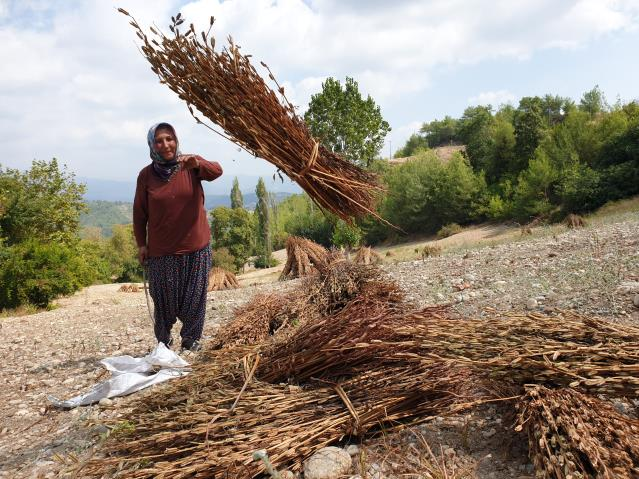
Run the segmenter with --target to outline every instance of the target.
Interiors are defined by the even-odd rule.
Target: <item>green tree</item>
[[[527,221],[537,216],[551,213],[557,203],[556,198],[553,197],[555,188],[559,177],[559,173],[554,167],[546,154],[541,150],[537,150],[535,157],[529,163],[529,167],[519,175],[518,182],[515,190],[513,202],[514,212],[518,220]]]
[[[111,266],[111,273],[115,282],[121,282],[140,281],[143,276],[142,266],[138,262],[138,248],[134,236],[132,223],[126,225],[113,225],[112,236],[105,242],[106,254]]]
[[[419,131],[426,139],[429,147],[433,148],[438,146],[447,145],[458,141],[458,135],[459,121],[449,116],[445,116],[443,120],[434,120],[428,123],[424,123]]]
[[[243,196],[241,191],[239,187],[239,182],[237,177],[235,177],[233,183],[230,196],[231,202],[231,208],[235,209],[236,208],[244,208]]]
[[[478,172],[487,169],[491,160],[493,148],[493,139],[491,133],[494,122],[491,111],[491,105],[486,106],[481,106],[469,107],[465,110],[463,115],[458,124],[458,135],[460,139],[466,146],[466,150],[473,168]]]
[[[414,133],[409,137],[404,146],[396,151],[393,158],[401,158],[408,157],[414,155],[417,151],[422,150],[428,149],[428,142],[426,138],[418,134]]]
[[[322,92],[312,95],[309,106],[304,118],[312,134],[329,150],[339,154],[348,160],[358,165],[368,167],[383,146],[385,136],[391,129],[389,125],[383,118],[379,107],[370,96],[363,100],[356,81],[347,76],[344,87],[339,82],[330,76],[322,85]]]
[[[498,117],[493,124],[491,131],[492,141],[492,154],[485,168],[486,178],[489,183],[496,183],[511,169],[515,158],[515,146],[516,142],[515,138],[514,129],[511,123],[503,119]]]
[[[278,205],[278,220],[281,225],[281,229],[287,235],[299,236],[307,238],[326,247],[330,247],[334,225],[333,218],[326,214],[310,199],[306,193],[290,195]]]
[[[9,247],[0,247],[0,309],[15,308],[22,305],[29,304],[42,308],[47,307],[53,299],[60,295],[73,293],[82,287],[91,284],[96,278],[95,272],[81,255],[72,247],[61,242],[45,243],[33,238]]]
[[[604,94],[597,84],[594,88],[584,93],[579,104],[579,109],[589,114],[591,118],[596,115],[604,111],[607,107],[607,103]]]
[[[465,224],[477,216],[478,207],[484,200],[486,185],[483,175],[475,173],[466,159],[461,154],[456,154],[448,162],[443,162],[430,151],[419,154],[417,159],[404,163],[390,170],[384,179],[388,192],[381,206],[382,216],[408,233],[434,233],[445,224],[454,223]]]
[[[533,155],[543,136],[544,124],[542,106],[542,100],[538,97],[525,97],[520,100],[519,106],[515,114],[514,123],[516,161],[511,172],[516,175],[528,165],[529,160],[533,158]]]
[[[601,188],[600,174],[585,164],[575,163],[562,172],[558,187],[558,193],[562,208],[567,213],[583,213],[591,211],[600,206],[605,202],[605,195]]]
[[[75,182],[74,175],[65,168],[60,168],[55,158],[49,162],[33,160],[31,169],[23,173],[17,170],[0,168],[0,196],[3,200],[3,213],[0,217],[0,234],[10,246],[31,239],[37,239],[45,242],[56,241],[68,244],[78,240],[80,214],[87,210],[83,198],[85,186]]]
[[[347,256],[349,256],[352,249],[360,245],[363,235],[361,229],[355,225],[350,225],[340,219],[336,222],[332,236],[332,242],[335,246],[346,249]]]
[[[241,270],[252,253],[254,249],[255,239],[255,227],[253,215],[243,208],[216,207],[209,213],[211,222],[212,244],[214,251],[225,249],[232,257],[235,271]],[[228,255],[219,252],[219,261],[228,264]]]
[[[256,186],[256,191],[257,202],[255,210],[255,214],[257,221],[257,234],[258,256],[261,264],[269,265],[271,261],[272,246],[271,239],[271,216],[269,208],[269,196],[264,183],[263,178],[260,177]]]

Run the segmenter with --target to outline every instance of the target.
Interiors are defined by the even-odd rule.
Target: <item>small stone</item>
[[[382,466],[377,463],[371,463],[368,467],[366,473],[366,477],[372,479],[384,479],[384,476]]]
[[[451,458],[455,456],[456,455],[456,451],[452,448],[449,447],[449,448],[444,449],[444,455]]]
[[[348,454],[352,457],[358,455],[360,451],[360,447],[354,444],[349,444],[345,449]]]
[[[104,407],[109,407],[113,405],[113,401],[111,399],[107,398],[103,398],[98,402],[99,406]]]
[[[490,429],[483,432],[482,433],[483,437],[487,439],[495,435],[497,431],[496,430],[495,428],[490,428]]]
[[[350,468],[352,461],[350,456],[345,450],[333,446],[329,446],[319,450],[304,463],[304,479],[337,479],[341,476],[346,474]]]
[[[637,294],[634,296],[633,303],[635,307],[639,307],[639,294]]]
[[[280,474],[281,479],[296,479],[296,475],[292,472],[288,470],[282,470],[284,471],[279,471],[279,476]]]
[[[109,432],[109,428],[106,426],[102,424],[98,424],[93,427],[92,430],[94,434],[99,435],[105,434]]]
[[[530,310],[535,309],[538,305],[538,303],[536,299],[535,298],[531,298],[527,300],[526,304],[526,308]]]

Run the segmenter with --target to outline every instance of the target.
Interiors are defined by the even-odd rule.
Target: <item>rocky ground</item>
[[[0,478],[57,477],[64,466],[78,459],[108,431],[103,421],[117,417],[151,390],[103,404],[66,411],[49,407],[47,394],[62,398],[75,396],[106,377],[98,361],[107,356],[127,354],[140,357],[155,345],[143,292],[118,292],[120,285],[91,286],[72,297],[60,300],[55,309],[29,316],[0,318],[0,354],[3,362],[0,377]],[[483,316],[493,311],[574,309],[579,312],[639,324],[639,213],[628,213],[575,231],[557,227],[536,229],[532,235],[490,246],[457,248],[430,259],[383,264],[383,269],[405,289],[410,299],[419,305],[449,303],[462,315]],[[532,477],[532,469],[527,458],[525,439],[513,432],[511,412],[500,405],[489,405],[453,418],[436,418],[422,426],[356,444],[341,444],[353,458],[349,474],[364,477],[429,477],[425,472],[445,468],[449,477],[508,478]],[[249,300],[258,291],[281,290],[282,283],[264,283],[231,291],[210,293],[204,339],[211,336],[219,324],[229,318],[233,308]]]

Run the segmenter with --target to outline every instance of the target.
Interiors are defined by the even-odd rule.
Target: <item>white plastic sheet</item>
[[[188,363],[174,352],[166,347],[163,343],[159,342],[153,351],[143,358],[135,358],[129,355],[106,358],[100,361],[103,366],[112,373],[112,377],[106,381],[98,384],[86,393],[67,400],[61,400],[49,394],[48,400],[56,406],[63,408],[73,408],[93,404],[101,399],[127,395],[155,384],[188,374]]]

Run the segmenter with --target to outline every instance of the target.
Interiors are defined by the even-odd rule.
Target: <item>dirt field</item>
[[[479,227],[441,241],[443,255],[422,261],[416,252],[425,242],[382,249],[384,271],[405,289],[415,304],[453,303],[455,309],[466,316],[483,316],[492,308],[499,310],[539,310],[568,309],[639,324],[639,309],[632,304],[639,293],[639,213],[635,210],[594,218],[585,229],[569,230],[562,226],[535,229],[532,236],[520,237],[518,229],[499,227]],[[143,293],[118,293],[119,284],[89,287],[73,296],[59,301],[56,309],[27,316],[0,318],[0,353],[3,359],[0,394],[0,478],[55,477],[65,464],[83,456],[107,431],[103,421],[119,417],[130,405],[143,400],[152,390],[113,400],[113,405],[88,407],[65,411],[48,407],[47,394],[65,398],[79,394],[105,377],[98,360],[108,356],[127,354],[140,357],[155,345]],[[487,406],[464,416],[435,419],[423,427],[359,444],[367,454],[365,468],[384,473],[376,477],[401,477],[402,468],[422,450],[424,439],[437,456],[444,457],[459,470],[466,468],[470,477],[487,478],[532,477],[525,439],[513,431],[512,417],[496,406]],[[221,322],[228,320],[233,308],[248,301],[257,291],[281,290],[294,283],[271,282],[279,275],[276,267],[267,272],[246,274],[242,281],[245,286],[239,290],[209,293],[205,338],[209,338]],[[362,474],[361,465],[354,466],[353,474]]]

